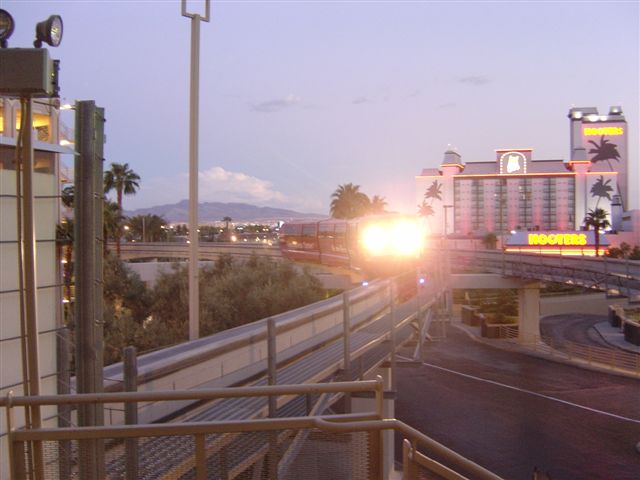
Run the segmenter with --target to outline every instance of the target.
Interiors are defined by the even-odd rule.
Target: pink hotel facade
[[[595,108],[572,108],[569,113],[571,157],[569,161],[535,159],[533,148],[498,149],[493,161],[464,163],[458,152],[447,151],[439,168],[425,169],[416,178],[417,205],[426,205],[425,224],[430,233],[462,236],[480,236],[490,232],[500,235],[514,230],[545,231],[568,231],[581,229],[585,217],[590,209],[601,208],[605,210],[614,229],[623,230],[623,211],[629,205],[627,176],[628,170],[627,125],[621,108],[613,106],[607,115],[600,115]]]

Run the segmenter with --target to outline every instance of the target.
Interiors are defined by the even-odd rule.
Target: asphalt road
[[[420,430],[445,445],[506,479],[531,479],[534,467],[549,474],[552,479],[640,480],[640,455],[635,448],[640,439],[640,380],[600,373],[488,346],[474,340],[454,327],[449,327],[447,339],[427,345],[424,363],[420,366],[398,367],[396,417]],[[400,440],[396,438],[396,458],[400,458]]]
[[[540,319],[540,329],[542,336],[546,336],[553,337],[555,341],[568,341],[584,345],[588,345],[611,348],[602,338],[593,327],[595,324],[608,321],[606,316],[589,314],[564,314],[562,315],[548,316]],[[560,346],[561,342],[555,345]]]

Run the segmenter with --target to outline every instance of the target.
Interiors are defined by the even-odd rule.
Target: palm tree
[[[437,182],[435,179],[426,191],[424,195],[424,200],[430,199],[432,204],[434,200],[442,201],[442,193],[441,189],[443,184]]]
[[[424,217],[425,219],[434,214],[435,212],[433,208],[430,204],[426,203],[426,200],[423,200],[422,204],[418,206],[419,212],[418,210],[418,215]]]
[[[373,214],[381,214],[385,213],[387,204],[385,198],[377,195],[374,195],[370,203],[370,212]]]
[[[332,218],[347,219],[355,218],[364,215],[369,211],[370,205],[370,201],[367,195],[359,191],[360,186],[349,183],[348,184],[340,185],[332,195],[332,199],[330,209]]]
[[[599,143],[589,139],[588,143],[590,143],[595,147],[589,150],[589,154],[596,154],[591,158],[591,162],[595,163],[606,160],[609,166],[610,170],[613,170],[610,160],[612,159],[617,161],[620,159],[620,155],[617,149],[617,145],[612,143],[607,139],[605,139],[603,134]]]
[[[111,168],[104,172],[104,193],[106,194],[112,190],[116,190],[116,203],[122,215],[122,203],[123,195],[134,195],[139,187],[140,176],[130,169],[127,163],[121,164],[115,163],[111,163]],[[116,235],[116,247],[118,258],[120,255],[120,246],[121,232]]]
[[[585,218],[584,223],[587,228],[592,227],[595,231],[595,244],[596,256],[599,256],[599,251],[600,241],[599,234],[600,230],[603,230],[609,226],[610,224],[607,218],[607,212],[603,209],[597,208],[590,210]]]
[[[602,174],[599,179],[592,185],[590,192],[593,197],[598,197],[595,209],[596,208],[597,210],[599,202],[602,198],[606,198],[611,202],[611,197],[609,192],[613,192],[613,188],[609,184],[611,183],[611,179],[604,181]]]
[[[116,252],[119,259],[120,255],[120,239],[122,235],[124,217],[121,212],[121,210],[115,202],[112,202],[105,199],[103,211],[103,222],[104,252],[105,256],[107,253],[107,240],[109,237],[117,239],[116,248]]]

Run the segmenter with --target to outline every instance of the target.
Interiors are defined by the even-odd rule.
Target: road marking
[[[571,402],[536,392],[509,385],[460,372],[432,364],[422,362],[422,365],[474,380],[491,384],[516,391],[529,394],[535,396],[567,405],[614,418],[625,421],[640,424],[640,420],[619,415],[596,409]],[[398,358],[402,358],[404,360],[412,360],[412,359],[398,355]]]

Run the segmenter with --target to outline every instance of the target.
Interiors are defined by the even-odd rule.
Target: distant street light
[[[199,53],[200,21],[210,22],[210,0],[205,0],[205,16],[201,17],[199,13],[187,13],[186,0],[182,0],[181,7],[182,16],[191,18],[191,58],[190,81],[190,121],[189,144],[189,263],[188,271],[189,281],[189,341],[199,338],[199,282],[198,262],[199,258],[198,219],[198,171],[199,91]]]

